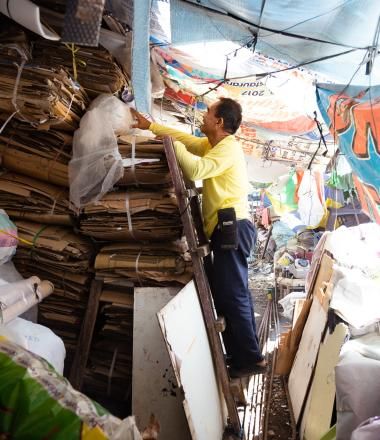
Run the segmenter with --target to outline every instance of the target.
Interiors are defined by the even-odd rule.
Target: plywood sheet
[[[160,325],[167,344],[168,349],[178,382],[183,388],[185,395],[184,406],[193,439],[199,440],[222,439],[226,422],[223,401],[219,392],[217,379],[215,373],[203,317],[194,283],[190,281],[158,314]]]
[[[332,334],[327,333],[323,343],[320,347],[315,373],[302,420],[300,432],[300,438],[307,440],[319,440],[330,427],[335,397],[335,377],[334,370],[339,358],[339,353],[347,334],[347,326],[341,323],[337,326]]]
[[[308,318],[305,325],[301,340],[289,377],[288,387],[294,415],[295,421],[299,420],[304,401],[306,399],[311,376],[315,365],[322,336],[326,326],[327,320],[327,312],[320,302],[318,298],[314,297],[309,314]]]
[[[175,440],[181,439],[190,440],[191,436],[182,403],[183,399],[183,392],[178,387],[172,366],[160,328],[156,314],[163,307],[178,293],[179,288],[136,288],[134,294],[134,320],[133,343],[133,370],[132,393],[132,412],[135,416],[138,426],[142,431],[148,424],[152,413],[160,424],[160,439]]]
[[[320,265],[320,266],[313,289],[312,294],[314,295],[319,292],[324,283],[328,283],[330,281],[333,271],[333,269],[334,259],[330,257],[327,253],[324,253],[321,260]]]

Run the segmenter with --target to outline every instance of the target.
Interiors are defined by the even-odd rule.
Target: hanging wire
[[[342,3],[327,11],[317,15],[313,16],[301,21],[294,24],[286,28],[279,30],[279,32],[284,32],[294,28],[300,25],[324,16],[329,14],[336,10],[343,8],[346,4],[351,2],[355,0],[347,0]],[[261,35],[261,38],[265,38],[276,34],[276,32],[272,32],[267,34]],[[341,43],[335,43],[338,45]]]
[[[253,73],[242,76],[234,77],[227,78],[222,80],[216,85],[210,89],[198,96],[203,97],[219,88],[223,84],[228,81],[240,79],[250,78],[250,77],[254,76],[258,79],[264,78],[275,74],[300,68],[301,67],[312,64],[317,62],[324,61],[338,57],[356,51],[356,49],[353,49],[339,53],[330,55],[309,61],[301,63],[297,65],[286,68],[264,73],[258,73],[260,74]],[[360,68],[361,64],[360,64],[358,69]]]
[[[349,48],[356,49],[356,50],[361,49],[365,50],[369,47],[366,47],[354,46],[316,38],[304,35],[290,33],[285,31],[279,30],[258,25],[233,14],[227,11],[221,12],[203,5],[193,3],[192,1],[187,0],[183,0],[184,2],[200,8],[205,9],[211,12],[216,15],[219,15],[223,17],[229,17],[237,21],[254,27],[260,30],[265,30],[273,33],[274,34],[283,35],[289,37],[320,43],[327,44]]]

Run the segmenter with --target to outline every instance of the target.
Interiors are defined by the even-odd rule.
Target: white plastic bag
[[[315,175],[309,170],[306,170],[302,178],[298,191],[298,195],[299,199],[298,204],[298,210],[302,223],[310,227],[314,228],[318,226],[322,219],[325,213],[325,209],[323,204],[320,199],[319,194],[320,193],[324,200],[324,194],[322,186],[318,189],[319,182],[317,180]]]
[[[282,315],[286,318],[290,320],[292,319],[296,301],[300,299],[304,299],[306,297],[306,293],[304,292],[292,292],[288,294],[283,298],[278,301],[278,302],[283,308],[283,310]]]
[[[116,135],[121,135],[129,133],[133,122],[133,118],[129,107],[113,95],[99,95],[92,103],[86,114],[82,117],[79,129],[75,131],[73,142],[73,157],[69,164],[70,196],[70,200],[77,209],[100,199],[105,194],[112,189],[113,185],[123,176],[123,165],[122,158],[119,152]]]

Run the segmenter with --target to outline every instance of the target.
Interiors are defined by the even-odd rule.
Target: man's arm
[[[209,143],[207,138],[200,138],[186,133],[179,130],[173,129],[156,123],[152,123],[139,113],[133,109],[131,109],[133,115],[137,122],[132,127],[139,128],[145,130],[150,129],[155,135],[162,136],[166,135],[171,137],[185,145],[189,152],[197,156],[202,157],[207,151],[210,147]]]
[[[209,150],[206,155],[199,159],[189,152],[181,142],[175,142],[174,146],[177,159],[186,177],[193,181],[211,178],[223,174],[227,169],[231,167],[233,163],[233,159],[231,155],[231,150],[225,147],[214,148]]]

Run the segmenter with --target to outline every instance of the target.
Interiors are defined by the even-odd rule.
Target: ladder
[[[210,250],[209,245],[203,229],[203,225],[199,200],[195,191],[186,187],[184,180],[175,155],[172,139],[166,136],[164,139],[164,147],[175,191],[177,197],[182,221],[192,260],[194,273],[194,277],[207,332],[216,375],[220,383],[228,411],[229,427],[235,435],[242,436],[241,425],[235,401],[230,386],[230,381],[225,361],[221,340],[217,328],[219,324],[216,319],[213,306],[210,286],[206,274],[203,261],[204,256],[209,258]]]

